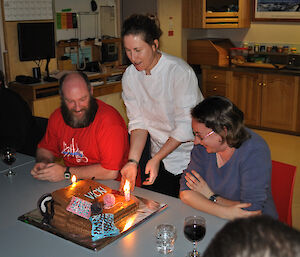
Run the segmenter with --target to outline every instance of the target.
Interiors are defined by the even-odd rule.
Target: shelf
[[[247,63],[234,64],[231,66],[247,67],[265,68],[277,69],[281,69],[285,67],[287,65],[276,64],[276,66],[272,64],[266,63],[255,63],[245,62]]]

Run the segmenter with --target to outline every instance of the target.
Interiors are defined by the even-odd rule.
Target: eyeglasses
[[[211,135],[215,133],[216,132],[212,131],[207,134],[203,137],[202,138],[199,134],[199,132],[194,132],[193,130],[193,134],[196,138],[197,137],[202,141]]]

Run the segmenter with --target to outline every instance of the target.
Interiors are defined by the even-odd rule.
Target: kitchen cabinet
[[[204,97],[206,97],[214,95],[226,96],[226,90],[228,89],[227,85],[229,80],[228,73],[226,70],[211,69],[202,69],[202,89]]]
[[[221,1],[217,0],[182,0],[182,27],[185,28],[249,28],[251,19],[251,0],[225,0]]]
[[[231,81],[229,84],[228,93],[227,97],[233,101],[245,114],[245,124],[266,128],[289,131],[296,132],[300,132],[299,120],[300,110],[300,89],[299,76],[295,76],[267,73],[231,71]]]

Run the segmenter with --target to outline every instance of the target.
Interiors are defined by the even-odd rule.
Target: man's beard
[[[92,123],[94,119],[98,109],[98,105],[96,100],[92,97],[90,97],[89,106],[81,110],[85,112],[83,118],[79,119],[74,115],[73,114],[74,110],[69,110],[66,105],[64,99],[62,99],[61,104],[61,112],[64,120],[67,125],[73,128],[83,128],[88,126]]]

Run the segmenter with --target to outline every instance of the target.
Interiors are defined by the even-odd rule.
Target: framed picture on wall
[[[284,22],[285,21],[300,21],[300,0],[253,0],[253,21],[280,21]]]

